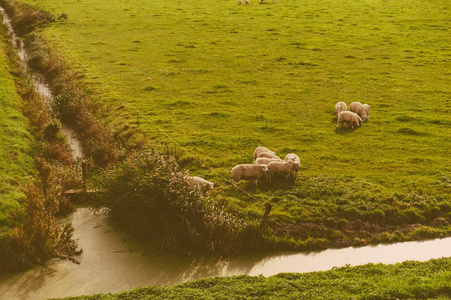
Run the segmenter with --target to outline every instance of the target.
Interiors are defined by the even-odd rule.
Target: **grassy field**
[[[263,203],[269,200],[273,205],[269,223],[280,236],[285,232],[287,241],[316,239],[314,247],[322,247],[451,235],[451,186],[450,41],[449,3],[444,0],[422,1],[348,0],[280,1],[276,4],[237,5],[235,1],[151,1],[112,0],[107,2],[95,0],[61,1],[26,0],[57,16],[66,16],[43,31],[51,46],[67,60],[71,67],[86,74],[85,82],[98,100],[110,109],[110,118],[121,131],[128,131],[139,115],[139,128],[152,143],[174,145],[184,151],[183,162],[193,175],[201,175],[205,163],[205,177],[217,184],[212,196],[247,220],[258,220],[264,212]],[[233,188],[229,181],[231,168],[238,163],[252,163],[253,150],[260,145],[268,146],[282,156],[292,151],[301,157],[302,168],[295,185],[285,184],[257,189],[245,184],[240,184],[252,197]],[[335,129],[334,104],[338,101],[368,103],[372,108],[369,121],[356,130]]]
[[[24,196],[22,188],[31,180],[31,176],[35,174],[33,161],[31,155],[31,146],[33,140],[29,132],[28,123],[21,112],[21,103],[20,98],[15,89],[15,85],[6,63],[4,48],[4,42],[3,39],[0,43],[0,120],[1,124],[0,129],[0,228],[5,229],[10,228],[13,224],[9,214],[20,207],[20,201]]]
[[[260,276],[253,277],[245,276],[206,279],[174,286],[142,288],[123,293],[73,297],[64,299],[189,299],[447,299],[451,296],[450,273],[450,259],[440,259],[423,263],[415,262],[407,262],[389,266],[368,264],[364,266],[341,268],[325,272],[318,272],[302,274],[280,274],[267,278]]]

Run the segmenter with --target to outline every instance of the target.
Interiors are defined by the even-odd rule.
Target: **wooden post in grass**
[[[271,209],[272,209],[272,205],[268,202],[267,202],[263,205],[265,205],[265,212],[262,218],[262,220],[260,226],[261,227],[267,226],[267,223]]]
[[[87,190],[87,164],[86,160],[83,160],[81,163],[82,171],[83,187],[85,193]]]

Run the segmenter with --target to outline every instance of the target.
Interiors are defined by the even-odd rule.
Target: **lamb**
[[[359,102],[352,102],[349,107],[350,112],[354,112],[360,116],[363,121],[367,121],[368,120],[368,116],[369,110],[368,113],[367,113],[364,106]]]
[[[258,146],[254,151],[254,162],[259,155],[260,154],[264,152],[275,154],[276,153],[267,148],[263,146]]]
[[[254,164],[262,164],[266,165],[273,161],[281,161],[280,159],[274,158],[258,157],[260,158],[257,158],[254,162]]]
[[[214,183],[206,180],[203,178],[196,176],[187,176],[188,182],[192,183],[196,188],[202,192],[207,192],[211,191],[214,187]]]
[[[258,182],[259,179],[268,173],[268,169],[267,165],[249,164],[239,164],[232,168],[231,175],[233,179],[233,184],[236,188],[237,182],[241,180],[254,181],[255,186],[257,186]]]
[[[287,180],[291,175],[292,173],[295,169],[300,168],[300,163],[282,161],[280,162],[272,162],[268,164],[268,180],[271,182],[273,178],[277,175],[284,175]]]
[[[341,101],[335,104],[335,112],[337,116],[340,112],[345,111],[347,110],[347,106],[345,102]]]
[[[284,161],[289,162],[295,163],[295,166],[292,173],[293,177],[296,178],[297,173],[300,169],[301,165],[299,156],[293,153],[290,153],[285,156]]]
[[[346,126],[351,125],[351,129],[352,127],[353,129],[355,124],[357,127],[361,125],[362,119],[359,115],[353,112],[349,111],[342,111],[338,116],[337,124],[336,127],[338,128],[340,124],[346,124]]]

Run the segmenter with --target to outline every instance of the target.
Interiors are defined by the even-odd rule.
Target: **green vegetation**
[[[167,299],[449,299],[451,295],[451,259],[439,259],[423,263],[417,262],[407,262],[394,265],[369,264],[364,266],[340,268],[325,272],[318,272],[302,274],[281,274],[267,278],[260,276],[255,277],[241,276],[205,279],[197,281],[173,286],[141,288],[124,293],[74,297],[65,299]]]
[[[257,222],[262,218],[265,203],[269,201],[273,207],[268,223],[273,232],[272,241],[284,248],[308,249],[449,236],[451,228],[450,170],[451,162],[449,133],[451,125],[449,72],[450,38],[446,4],[440,0],[425,1],[335,0],[295,1],[239,6],[233,1],[185,1],[176,3],[158,0],[151,3],[113,0],[107,3],[91,0],[71,2],[27,0],[57,17],[57,21],[41,32],[53,50],[59,53],[78,76],[72,76],[82,83],[110,126],[121,134],[121,141],[133,144],[138,130],[153,144],[169,144],[184,152],[179,163],[194,175],[200,175],[205,164],[205,177],[216,183],[211,198],[248,222]],[[302,169],[294,184],[286,183],[270,186],[263,184],[256,190],[250,185],[240,184],[251,196],[233,188],[229,181],[231,168],[237,163],[251,163],[253,150],[258,145],[267,146],[283,156],[291,151],[301,156]],[[357,100],[371,105],[370,120],[357,130],[335,130],[334,104],[341,100],[347,103]]]
[[[23,188],[31,181],[31,177],[35,174],[35,169],[33,163],[31,146],[33,140],[30,134],[27,121],[21,112],[21,103],[20,98],[15,89],[15,85],[12,77],[6,64],[5,53],[2,49],[0,53],[0,120],[1,120],[0,133],[0,228],[8,228],[12,227],[14,222],[8,215],[20,207],[20,200],[24,198]],[[2,39],[1,46],[4,49]]]

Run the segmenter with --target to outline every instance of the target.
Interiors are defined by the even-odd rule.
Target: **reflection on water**
[[[348,265],[359,265],[369,263],[393,263],[409,260],[425,261],[430,259],[451,256],[451,238],[421,242],[410,242],[388,245],[371,246],[356,248],[335,249],[311,253],[286,253],[250,255],[224,259],[218,258],[199,258],[191,259],[170,255],[160,255],[145,247],[134,243],[110,226],[106,219],[106,214],[95,213],[93,208],[80,208],[69,219],[76,229],[74,235],[83,251],[79,264],[63,261],[53,261],[43,267],[38,267],[28,271],[0,276],[0,299],[44,299],[48,298],[124,291],[138,287],[175,284],[208,277],[242,275],[259,275],[270,276],[283,272],[306,272],[327,270]]]

